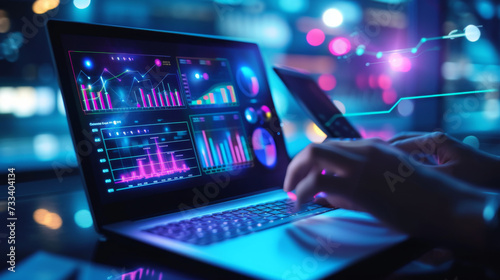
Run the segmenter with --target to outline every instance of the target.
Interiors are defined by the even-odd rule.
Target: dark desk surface
[[[188,264],[184,258],[181,262],[177,256],[153,250],[144,250],[122,242],[107,240],[96,233],[88,218],[89,208],[79,176],[64,177],[62,182],[55,180],[46,180],[27,183],[17,183],[16,188],[16,214],[17,218],[16,235],[16,263],[20,262],[36,252],[43,250],[47,252],[106,265],[113,268],[109,271],[111,279],[119,274],[141,268],[150,268],[159,270],[170,277],[163,279],[185,279],[205,277],[209,274],[221,275],[222,271],[197,263]],[[5,200],[6,194],[0,194],[0,213],[7,213]],[[3,256],[7,249],[5,239],[8,235],[4,234],[0,236],[1,251]],[[406,255],[416,257],[413,252]],[[401,259],[401,255],[397,255],[393,258]],[[391,278],[397,278],[397,272]],[[6,267],[5,260],[1,267]],[[407,258],[407,263],[412,259]],[[192,269],[194,264],[197,269]]]

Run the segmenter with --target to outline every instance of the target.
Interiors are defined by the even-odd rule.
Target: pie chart
[[[243,92],[243,93],[249,97],[254,97],[258,95],[259,91],[259,82],[254,72],[251,68],[244,66],[239,69],[237,75],[237,81],[240,88]]]
[[[269,168],[273,168],[276,164],[277,158],[277,154],[275,142],[273,138],[270,133],[266,130],[262,128],[257,128],[252,135],[252,145],[256,156],[260,163]]]

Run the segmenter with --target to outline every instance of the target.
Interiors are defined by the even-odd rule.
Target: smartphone
[[[348,121],[341,112],[327,96],[326,94],[310,76],[306,73],[292,69],[280,67],[274,67],[273,69],[280,78],[291,93],[294,98],[318,127],[326,134],[328,138],[339,138],[360,139],[361,135]]]

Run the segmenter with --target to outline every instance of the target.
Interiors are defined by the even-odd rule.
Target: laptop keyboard
[[[191,244],[202,245],[207,245],[270,228],[300,219],[334,210],[317,204],[311,203],[306,203],[301,211],[295,212],[293,210],[295,202],[289,199],[285,199],[276,201],[269,202],[207,215],[156,226],[145,230],[151,233]]]

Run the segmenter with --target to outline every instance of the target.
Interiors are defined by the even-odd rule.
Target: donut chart
[[[258,95],[259,91],[260,88],[258,79],[255,74],[253,70],[249,67],[243,66],[238,70],[237,75],[237,81],[238,85],[244,94],[249,97],[254,97]]]
[[[252,135],[252,144],[256,157],[259,161],[261,163],[266,167],[271,168],[275,166],[277,161],[277,154],[276,145],[274,140],[271,134],[266,130],[262,128],[257,128]]]

